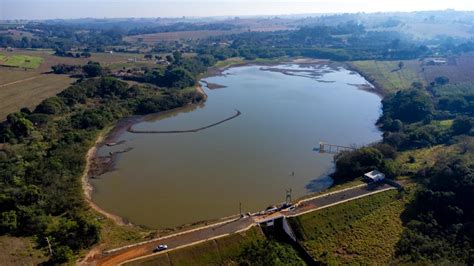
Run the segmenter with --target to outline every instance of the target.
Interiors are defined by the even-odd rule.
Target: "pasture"
[[[8,56],[6,55],[0,54],[0,66],[23,68],[35,69],[39,67],[43,61],[44,60],[40,57],[31,56],[25,55],[12,55]]]
[[[352,67],[361,74],[369,81],[378,87],[389,93],[410,88],[413,82],[417,82],[426,83],[421,73],[421,61],[415,60],[391,61],[381,61],[369,60],[367,61],[357,61],[351,62]],[[403,61],[403,66],[400,70],[398,64]]]
[[[410,88],[412,82],[420,82],[426,85],[434,81],[436,77],[443,76],[449,78],[449,84],[474,83],[474,55],[463,55],[463,56],[447,58],[447,64],[441,65],[430,65],[424,64],[422,60],[383,61],[370,60],[366,61],[356,61],[350,62],[351,67],[364,76],[369,81],[386,92],[393,92]],[[398,66],[399,62],[403,62],[403,66],[400,70]]]

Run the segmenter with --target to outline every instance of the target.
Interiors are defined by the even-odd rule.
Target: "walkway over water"
[[[332,144],[321,142],[319,144],[319,148],[314,148],[315,151],[319,151],[321,153],[331,153],[336,154],[343,151],[349,151],[354,150],[357,148],[355,147],[342,146],[340,145]]]

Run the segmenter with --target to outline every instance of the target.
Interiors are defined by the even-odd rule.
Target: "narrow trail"
[[[202,127],[194,129],[186,130],[180,130],[162,131],[158,131],[144,130],[146,131],[137,130],[133,129],[133,126],[131,126],[126,130],[131,133],[142,134],[162,134],[183,133],[192,133],[201,131],[218,125],[228,121],[236,118],[242,114],[239,110],[235,110],[236,114],[232,116],[207,126]]]
[[[40,76],[42,75],[38,75],[36,76],[35,76],[28,78],[20,80],[19,80],[12,82],[4,84],[0,84],[0,89],[1,87],[5,87],[11,85],[12,85],[23,82],[35,79],[39,77]]]

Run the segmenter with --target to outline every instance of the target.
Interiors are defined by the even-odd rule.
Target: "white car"
[[[154,252],[158,252],[168,249],[168,246],[163,244],[161,244],[157,246],[153,251]]]

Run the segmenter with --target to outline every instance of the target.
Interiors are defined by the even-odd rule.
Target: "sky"
[[[474,0],[292,0],[171,0],[0,0],[0,20],[13,19],[44,19],[67,18],[84,18],[88,17],[99,18],[151,17],[183,17],[235,16],[258,15],[287,15],[296,14],[361,12],[441,10],[445,9],[468,10],[474,10]]]

